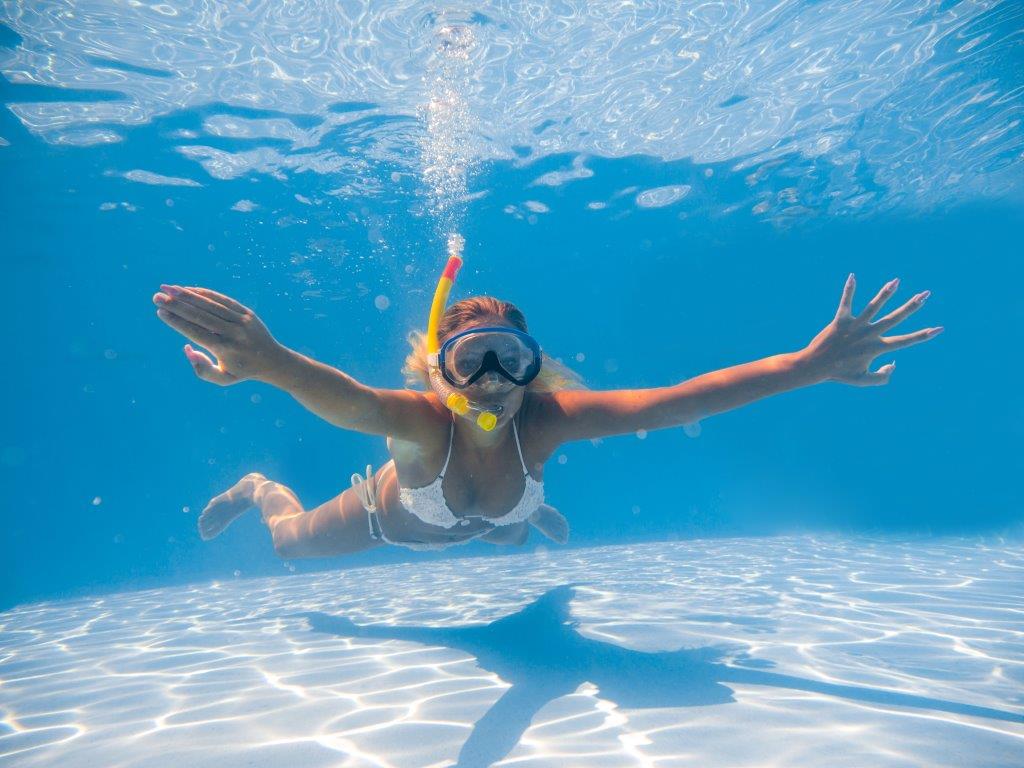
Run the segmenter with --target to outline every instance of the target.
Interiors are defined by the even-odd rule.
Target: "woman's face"
[[[458,390],[474,403],[484,408],[502,407],[502,411],[497,424],[502,424],[512,418],[522,405],[526,387],[515,384],[494,371],[488,371],[475,382],[467,387]],[[479,318],[453,330],[441,343],[455,335],[478,327],[516,327],[500,316],[498,317]],[[470,412],[463,417],[475,421],[475,416]]]

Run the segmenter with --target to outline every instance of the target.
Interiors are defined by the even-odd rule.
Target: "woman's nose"
[[[489,371],[482,376],[479,382],[482,386],[492,389],[503,387],[505,382],[504,378],[494,371]]]

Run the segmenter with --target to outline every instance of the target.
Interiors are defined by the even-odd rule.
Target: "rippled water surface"
[[[955,197],[1019,194],[1023,145],[1021,43],[1024,6],[1012,0],[980,2],[913,0],[666,3],[501,2],[497,3],[227,2],[130,3],[105,1],[4,3],[0,71],[9,82],[9,107],[30,133],[51,143],[81,146],[133,142],[133,128],[197,109],[202,118],[187,128],[168,126],[160,138],[187,160],[185,178],[167,179],[146,168],[127,178],[142,183],[200,184],[254,173],[278,177],[312,171],[328,193],[379,195],[395,174],[420,173],[425,134],[430,184],[457,194],[460,174],[442,178],[452,168],[471,168],[479,161],[532,159],[553,152],[579,157],[571,167],[536,178],[539,185],[561,185],[590,176],[585,158],[641,155],[693,164],[692,180],[671,190],[649,190],[635,197],[637,206],[667,205],[692,195],[719,212],[741,206],[767,218],[876,210],[898,205],[928,207]],[[736,184],[711,177],[716,173],[736,176]]]

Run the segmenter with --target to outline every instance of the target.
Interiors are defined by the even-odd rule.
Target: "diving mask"
[[[448,339],[430,361],[438,367],[445,380],[454,387],[461,389],[471,386],[490,371],[518,386],[526,386],[539,374],[542,362],[541,350],[535,339],[525,332],[512,328],[490,326],[470,329],[457,334]]]

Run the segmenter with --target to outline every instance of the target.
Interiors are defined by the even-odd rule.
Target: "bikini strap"
[[[521,447],[515,418],[513,418],[512,421],[513,427],[517,450],[519,455],[524,474],[525,475],[529,474],[523,455]]]
[[[453,446],[454,428],[454,416],[450,428],[450,434],[448,452],[444,464],[438,477],[443,478],[450,460]]]

